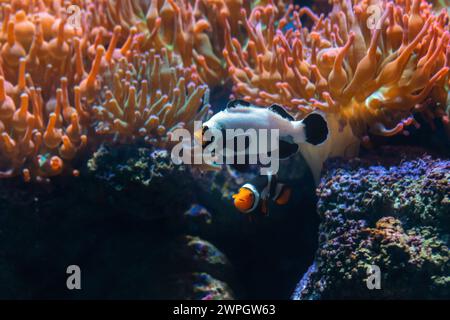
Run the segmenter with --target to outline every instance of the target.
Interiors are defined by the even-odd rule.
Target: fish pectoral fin
[[[325,118],[321,114],[317,113],[311,113],[302,120],[304,126],[306,142],[307,142],[313,145],[318,145],[322,143],[327,140],[329,133],[328,124]]]
[[[292,189],[286,186],[283,186],[283,188],[279,196],[275,201],[278,205],[283,205],[287,204],[291,196],[292,190]]]
[[[271,106],[270,105],[269,110],[270,110],[275,113],[286,119],[290,121],[294,121],[295,120],[293,116],[288,113],[283,107],[276,104],[275,104]]]
[[[279,140],[279,158],[281,159],[285,159],[290,157],[296,153],[297,153],[299,148],[298,144],[292,143],[287,142],[283,140]]]
[[[268,206],[268,202],[267,200],[263,200],[261,204],[261,212],[263,216],[268,216],[269,212]]]

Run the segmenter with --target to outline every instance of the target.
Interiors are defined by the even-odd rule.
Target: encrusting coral
[[[192,120],[200,118],[209,109],[203,97],[207,90],[206,85],[201,85],[195,67],[176,64],[164,51],[141,50],[135,26],[124,37],[120,26],[108,29],[103,1],[74,1],[79,10],[79,25],[73,25],[68,3],[61,1],[14,1],[2,6],[2,26],[0,34],[1,57],[0,80],[0,177],[9,177],[22,174],[25,180],[38,179],[66,172],[78,175],[79,171],[71,167],[72,160],[87,148],[94,148],[103,142],[111,140],[117,141],[117,135],[105,135],[105,133],[117,133],[120,137],[134,136],[157,142],[167,138],[166,133],[176,126],[188,126]]]
[[[439,160],[423,154],[423,150],[387,147],[366,158],[347,161],[341,159],[331,160],[327,163],[325,173],[317,190],[318,202],[318,212],[321,218],[319,230],[319,247],[316,253],[315,269],[305,278],[306,282],[295,296],[301,299],[366,298],[389,299],[446,298],[450,291],[449,265],[450,254],[448,242],[450,203],[450,162],[446,160]],[[381,272],[381,290],[369,290],[366,281],[368,277],[368,268],[373,265],[378,266]]]

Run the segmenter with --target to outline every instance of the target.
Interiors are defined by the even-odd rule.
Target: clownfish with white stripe
[[[278,181],[275,175],[265,175],[263,176],[258,176],[249,183],[244,184],[237,193],[233,195],[234,203],[235,208],[242,213],[247,214],[259,214],[266,217],[269,213],[269,206],[271,201],[279,205],[284,205],[288,203],[292,191],[290,187]]]
[[[249,129],[265,129],[269,130],[276,129],[279,133],[278,153],[279,159],[287,159],[300,151],[305,156],[304,151],[312,155],[305,157],[313,172],[314,177],[318,182],[318,177],[324,160],[328,155],[327,150],[330,139],[330,130],[327,117],[325,114],[319,111],[314,111],[301,120],[297,120],[291,115],[281,106],[277,105],[273,105],[267,108],[258,107],[242,100],[235,100],[229,102],[226,109],[212,116],[209,120],[202,124],[202,128],[194,133],[195,139],[204,149],[214,142],[203,138],[205,134],[209,130],[223,133],[230,129],[232,130],[241,129],[245,132]],[[235,150],[235,154],[243,151],[241,150]],[[249,152],[247,149],[243,152]]]
[[[268,108],[263,108],[254,106],[247,102],[242,100],[234,100],[229,102],[225,110],[218,113],[202,125],[202,131],[194,133],[196,138],[203,145],[209,141],[203,141],[202,136],[207,130],[214,129],[222,132],[228,129],[275,129],[279,130],[280,144],[280,159],[287,158],[297,152],[300,144],[305,143],[313,145],[319,145],[326,141],[329,135],[328,125],[324,115],[320,112],[314,112],[306,116],[304,119],[297,121],[282,107],[278,105],[273,105]]]

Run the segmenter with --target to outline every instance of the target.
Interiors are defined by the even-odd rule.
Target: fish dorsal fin
[[[286,119],[287,119],[290,121],[294,121],[295,119],[282,107],[276,104],[275,104],[271,106],[270,105],[269,110],[270,110],[275,113]]]
[[[239,106],[248,107],[252,105],[248,102],[243,100],[239,100],[239,99],[237,100],[233,100],[229,101],[226,107],[226,109],[234,108]]]

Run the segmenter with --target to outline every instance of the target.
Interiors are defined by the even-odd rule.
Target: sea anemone
[[[166,145],[168,135],[175,129],[182,127],[192,129],[194,120],[201,120],[209,110],[208,97],[208,87],[201,84],[194,67],[184,68],[172,62],[166,50],[162,49],[161,54],[157,54],[155,49],[142,53],[134,52],[130,60],[122,57],[104,77],[105,88],[99,94],[100,105],[94,105],[93,110],[96,135],[110,135],[116,141],[128,142],[140,137],[156,146]]]
[[[112,28],[108,23],[103,1],[75,1],[79,25],[73,25],[70,4],[62,1],[14,1],[2,5],[2,27],[0,31],[0,177],[10,177],[22,174],[25,180],[44,178],[62,173],[80,174],[72,166],[76,157],[81,157],[83,150],[95,150],[101,143],[113,141],[130,141],[126,138],[144,137],[149,143],[160,143],[167,138],[166,132],[178,126],[186,126],[206,113],[207,106],[203,107],[203,96],[207,90],[206,85],[201,85],[195,67],[175,64],[164,49],[157,52],[140,48],[137,28],[133,27],[125,34],[120,26]]]
[[[413,114],[419,112],[431,119],[437,117],[448,123],[447,104],[449,62],[448,56],[449,48],[448,14],[445,10],[436,16],[427,2],[419,0],[407,1],[364,1],[334,0],[331,13],[318,16],[308,9],[290,6],[289,15],[277,22],[274,12],[269,6],[256,8],[249,14],[243,8],[240,13],[250,39],[244,46],[231,35],[231,26],[227,27],[228,32],[224,53],[234,85],[232,95],[264,107],[275,103],[282,105],[301,118],[313,111],[319,110],[327,115],[330,124],[331,138],[322,148],[319,161],[311,158],[310,162],[321,167],[323,160],[332,155],[356,155],[360,141],[368,142],[368,133],[389,136],[404,132],[407,126],[416,123]],[[300,19],[305,17],[312,21],[313,27],[304,28]],[[306,158],[310,158],[308,145],[302,150]]]
[[[160,50],[164,48],[181,64],[185,66],[195,65],[203,82],[212,87],[224,84],[228,78],[225,61],[223,60],[222,51],[224,43],[224,20],[228,21],[232,35],[244,42],[247,34],[240,23],[239,12],[242,7],[248,10],[270,4],[278,14],[285,13],[286,3],[282,0],[249,1],[237,0],[167,0],[135,1],[116,0],[108,1],[107,10],[110,25],[119,25],[127,31],[137,28],[137,32],[141,37],[140,45],[144,50],[153,49]]]
[[[81,52],[81,30],[76,30],[67,24],[67,17],[60,14],[60,9],[55,2],[53,6],[46,6],[43,2],[39,2],[34,6],[29,3],[14,1],[10,4],[2,5],[3,17],[3,27],[0,36],[1,49],[0,104],[0,129],[1,133],[0,152],[0,177],[9,177],[22,173],[26,181],[33,176],[38,177],[49,176],[61,173],[65,168],[64,163],[73,159],[87,144],[87,130],[89,118],[85,103],[85,96],[98,75],[99,63],[91,64]],[[98,63],[101,56],[103,47],[99,47],[96,53]],[[86,35],[83,39],[86,50],[90,40]],[[91,68],[89,73],[84,72],[84,68]],[[74,169],[74,175],[79,173]]]

